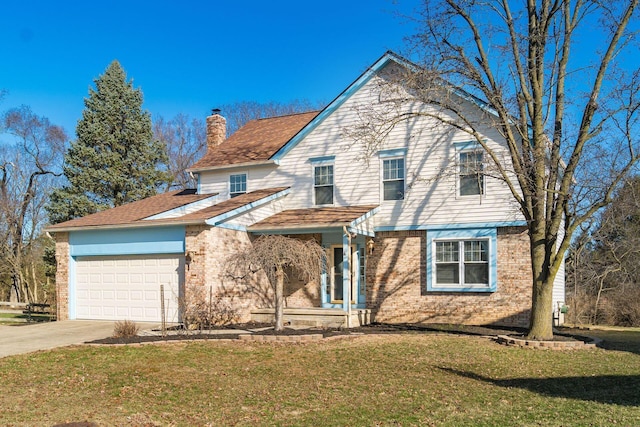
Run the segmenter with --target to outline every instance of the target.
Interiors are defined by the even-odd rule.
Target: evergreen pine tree
[[[53,191],[47,208],[51,223],[58,223],[154,195],[159,187],[167,182],[168,176],[161,168],[166,162],[166,148],[160,143],[154,140],[149,112],[142,110],[143,96],[140,89],[134,89],[132,81],[127,81],[125,72],[118,61],[114,60],[100,77],[95,80],[95,88],[89,88],[89,97],[85,99],[85,108],[76,128],[76,138],[65,155],[64,174],[69,184]]]

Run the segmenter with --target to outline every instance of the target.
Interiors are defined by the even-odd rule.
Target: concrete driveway
[[[0,325],[0,358],[12,355],[27,353],[78,344],[93,340],[105,338],[112,336],[115,322],[111,321],[100,321],[68,320],[66,321],[39,323],[22,326],[8,326]]]

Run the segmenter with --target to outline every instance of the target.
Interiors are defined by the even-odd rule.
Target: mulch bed
[[[286,327],[283,331],[275,331],[272,324],[256,323],[247,323],[220,327],[215,331],[225,333],[210,333],[214,331],[199,331],[175,330],[164,336],[159,335],[126,337],[117,338],[113,337],[92,341],[91,344],[129,344],[164,341],[205,340],[228,339],[238,339],[242,332],[248,330],[252,331],[251,335],[268,335],[287,336],[321,334],[325,337],[348,336],[371,334],[413,334],[442,333],[463,335],[492,336],[504,335],[521,337],[526,333],[526,329],[493,326],[446,325],[442,324],[387,324],[375,323],[368,325],[349,329],[343,328],[324,328],[312,327],[304,329],[294,329]],[[585,338],[572,335],[555,334],[554,339],[560,341],[585,340]],[[234,330],[241,330],[235,334]]]

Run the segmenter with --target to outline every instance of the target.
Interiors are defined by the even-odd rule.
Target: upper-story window
[[[238,196],[247,192],[247,174],[245,173],[243,174],[234,174],[230,175],[229,188],[229,193],[231,198]]]
[[[383,185],[383,200],[400,200],[404,199],[405,187],[405,161],[404,157],[397,157],[395,158],[383,159],[382,164],[382,172],[383,177],[382,181]]]
[[[326,165],[314,166],[314,182],[315,204],[318,205],[328,205],[333,204],[334,186],[334,165],[330,164],[331,165]]]
[[[313,182],[313,196],[315,205],[332,205],[334,202],[334,170],[335,156],[323,156],[308,159],[312,166]]]
[[[478,150],[473,150],[469,151],[463,151],[459,153],[459,192],[460,196],[477,195],[483,195],[485,191],[484,181],[483,158],[483,153]]]

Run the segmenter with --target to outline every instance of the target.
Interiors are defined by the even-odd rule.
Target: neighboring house
[[[378,151],[364,159],[362,147],[347,137],[349,126],[361,119],[360,110],[385,102],[378,83],[387,79],[393,69],[407,64],[403,59],[390,52],[383,56],[322,111],[254,120],[225,140],[225,120],[218,113],[207,118],[208,153],[189,169],[198,179],[197,190],[175,191],[49,227],[48,231],[55,235],[57,255],[58,318],[159,321],[163,305],[168,321],[179,321],[178,300],[195,287],[202,287],[233,305],[243,320],[263,319],[271,304],[268,285],[257,275],[249,285],[225,273],[225,259],[260,234],[282,234],[306,239],[313,238],[327,250],[328,261],[321,283],[302,283],[292,278],[286,288],[287,317],[313,323],[324,313],[337,316],[339,323],[352,325],[367,321],[527,325],[531,306],[531,276],[529,242],[524,221],[505,183],[478,170],[489,162],[466,133],[434,124],[434,119],[419,117],[393,129]],[[507,151],[499,132],[487,126],[482,136],[498,153]],[[554,308],[564,300],[564,272],[560,270],[554,292]],[[459,98],[482,117],[482,106],[463,97]],[[160,284],[165,286],[161,305]]]

